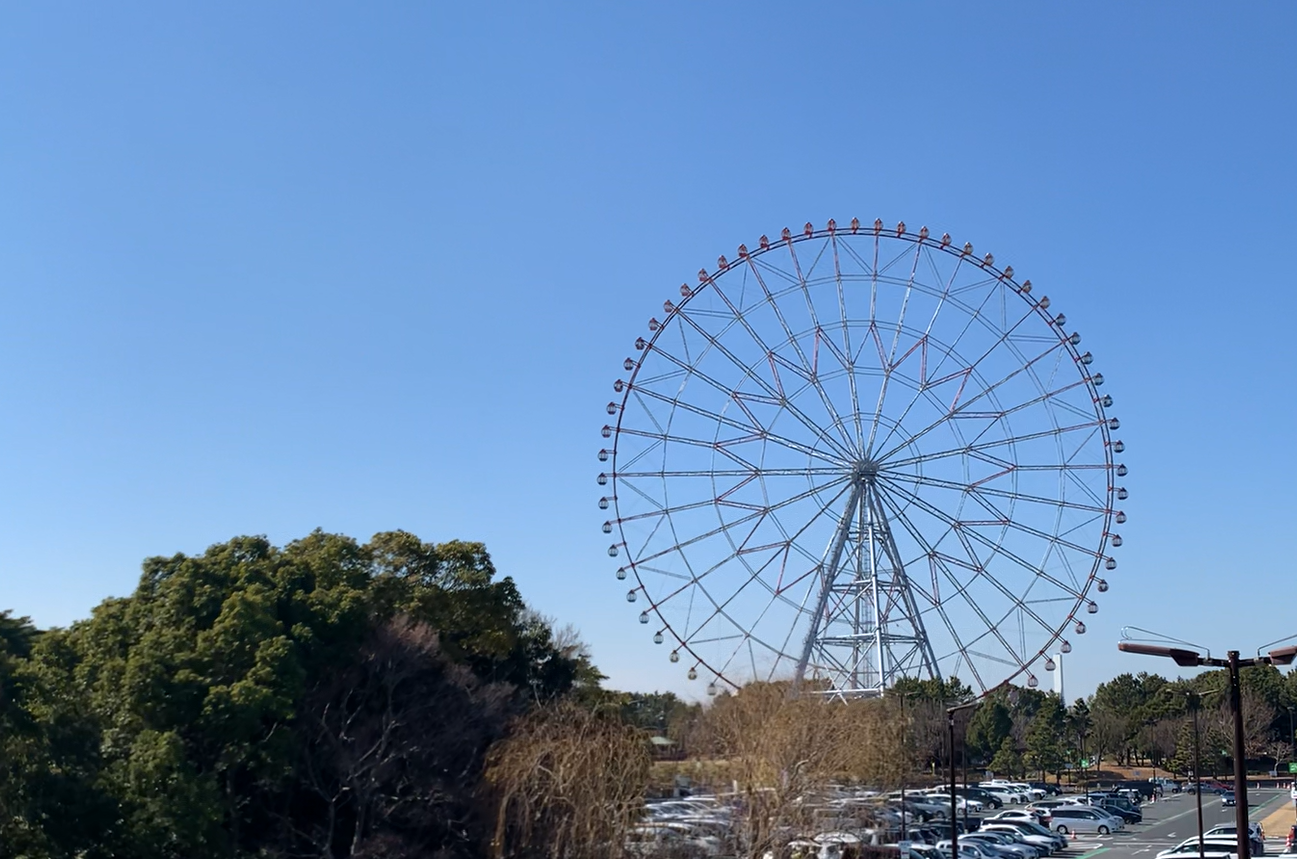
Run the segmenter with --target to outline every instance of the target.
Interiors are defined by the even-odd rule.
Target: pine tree
[[[1058,697],[1050,694],[1041,705],[1029,726],[1025,739],[1027,751],[1025,764],[1040,772],[1042,780],[1047,772],[1052,773],[1061,781],[1061,772],[1066,762],[1065,747],[1066,713]]]
[[[1023,758],[1018,752],[1011,737],[1006,736],[991,762],[990,769],[998,774],[1006,774],[1017,777],[1023,773]]]

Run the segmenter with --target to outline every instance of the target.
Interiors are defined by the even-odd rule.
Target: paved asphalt
[[[1159,852],[1197,834],[1195,797],[1176,793],[1155,803],[1144,803],[1140,809],[1144,816],[1142,823],[1127,825],[1125,829],[1108,836],[1080,835],[1061,856],[1071,859],[1087,859],[1100,856],[1104,859],[1152,859]],[[1249,794],[1250,820],[1262,820],[1289,798],[1288,792],[1275,790],[1250,790]],[[1216,795],[1206,794],[1202,799],[1204,831],[1217,825],[1234,823],[1234,807],[1224,807]],[[1273,856],[1282,852],[1287,832],[1267,832],[1266,856]]]

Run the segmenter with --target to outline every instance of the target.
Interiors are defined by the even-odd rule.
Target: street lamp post
[[[947,708],[949,751],[950,830],[951,850],[951,859],[958,859],[958,823],[959,819],[956,801],[955,744],[955,714],[959,711],[975,707],[982,702],[978,700],[971,702]],[[967,806],[967,797],[965,796],[965,809]]]
[[[1202,810],[1201,773],[1199,726],[1198,710],[1200,702],[1196,694],[1191,693],[1190,701],[1192,709],[1194,765],[1195,795],[1197,811],[1197,824],[1199,855],[1200,859],[1204,859],[1204,833]]]
[[[1088,775],[1088,761],[1085,750],[1085,740],[1088,735],[1087,731],[1082,729],[1078,732],[1079,742],[1079,752],[1081,757],[1082,771],[1082,783],[1085,796],[1086,804],[1089,804]]]
[[[1294,732],[1294,707],[1287,707],[1290,723],[1290,728],[1289,741],[1290,749],[1289,762],[1297,761],[1297,748],[1294,747],[1294,740],[1297,736],[1297,732]]]
[[[898,694],[901,709],[902,745],[901,788],[901,841],[908,840],[907,820],[908,814],[906,800],[906,794],[908,771],[910,760],[908,752],[908,722],[906,714],[906,699],[912,696],[903,692]]]
[[[1204,828],[1202,812],[1201,785],[1201,777],[1200,738],[1198,714],[1200,702],[1200,697],[1197,692],[1190,690],[1185,690],[1186,706],[1190,711],[1192,716],[1193,758],[1193,773],[1197,818],[1198,851],[1199,859],[1204,859]],[[1166,694],[1173,693],[1172,689],[1165,689]]]
[[[958,859],[958,817],[956,801],[955,756],[955,713],[979,706],[985,698],[946,708],[948,723],[950,756],[949,767],[951,855],[951,859]],[[964,768],[965,806],[964,820],[967,825],[967,789],[966,748],[961,748],[961,762]],[[1007,698],[1010,705],[1015,705],[1018,700],[1018,691],[1006,682],[996,689],[1008,688]]]
[[[1233,742],[1236,832],[1238,859],[1251,859],[1248,820],[1246,769],[1244,751],[1239,672],[1241,668],[1261,664],[1290,665],[1297,656],[1297,645],[1270,651],[1269,655],[1241,659],[1237,650],[1229,650],[1225,660],[1204,655],[1192,650],[1126,642],[1119,642],[1118,649],[1125,652],[1170,658],[1183,667],[1209,666],[1229,669],[1230,699],[1234,721]],[[1198,787],[1199,803],[1201,794],[1199,780]],[[1195,767],[1196,778],[1199,769]]]

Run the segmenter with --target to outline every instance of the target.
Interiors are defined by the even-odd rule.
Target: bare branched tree
[[[432,849],[448,856],[473,852],[474,809],[461,787],[478,781],[487,746],[502,732],[511,687],[480,684],[466,668],[449,662],[441,654],[436,633],[425,625],[399,617],[375,630],[353,663],[342,667],[309,698],[302,716],[311,741],[300,770],[318,811],[315,830],[298,834],[319,857],[420,855]]]
[[[1270,736],[1270,728],[1276,717],[1276,711],[1257,692],[1245,687],[1241,692],[1244,750],[1246,757],[1258,757],[1266,755]],[[1204,728],[1228,740],[1227,747],[1232,744],[1234,716],[1227,697],[1212,711],[1208,711]]]
[[[545,706],[516,723],[510,736],[496,745],[489,756],[486,778],[496,813],[491,849],[495,858],[543,856],[555,859],[605,859],[623,854],[627,833],[642,814],[651,758],[646,735],[611,716],[565,701]]]
[[[717,701],[706,715],[706,743],[712,756],[725,761],[727,775],[740,800],[734,822],[735,847],[739,856],[760,857],[815,825],[828,823],[818,802],[835,782],[860,780],[875,784],[891,784],[898,781],[906,760],[901,741],[902,723],[890,701],[874,700],[843,701],[815,694],[791,695],[785,684],[751,684],[734,695]]]

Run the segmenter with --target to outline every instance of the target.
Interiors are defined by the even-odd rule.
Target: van
[[[1123,827],[1122,823],[1098,808],[1081,806],[1062,806],[1052,810],[1051,828],[1060,833],[1090,833],[1104,835]]]

